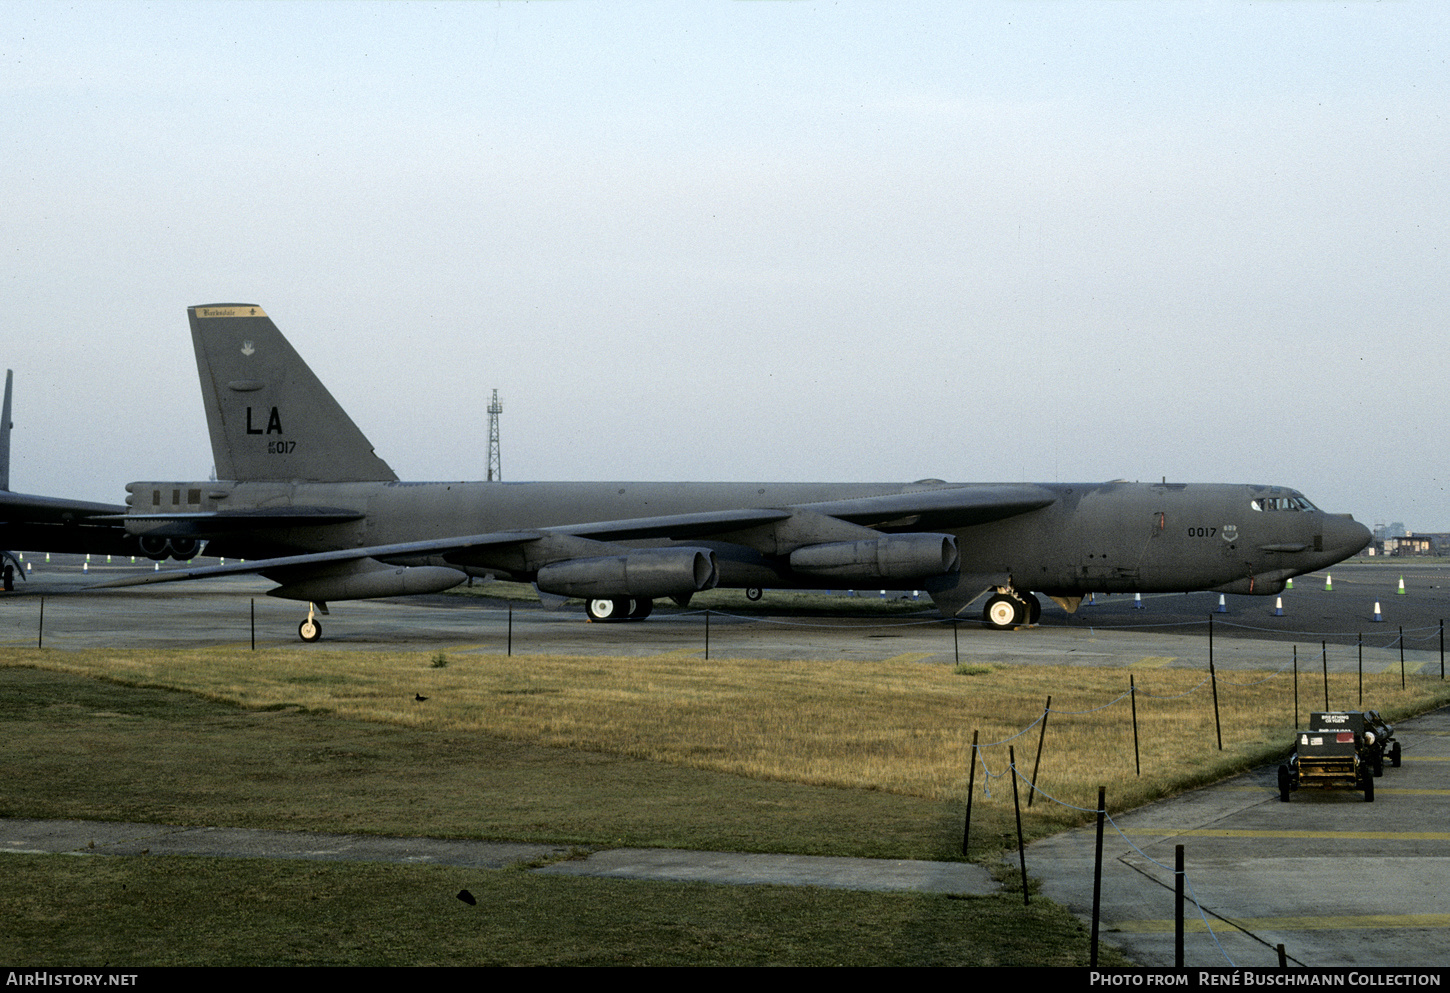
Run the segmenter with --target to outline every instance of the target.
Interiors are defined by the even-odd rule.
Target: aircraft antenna
[[[498,395],[498,391],[495,387],[492,391],[492,400],[487,409],[489,416],[489,452],[488,457],[487,480],[492,481],[501,480],[499,414],[503,411]]]

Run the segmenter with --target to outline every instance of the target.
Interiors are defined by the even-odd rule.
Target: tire
[[[648,598],[643,598],[633,601],[633,607],[627,615],[629,620],[637,621],[647,618],[652,612],[653,604],[653,600]]]
[[[1003,594],[996,594],[989,599],[983,609],[982,617],[984,626],[999,630],[1005,630],[1021,624],[1028,613],[1027,605],[1013,597]]]
[[[609,599],[591,599],[586,601],[586,612],[590,621],[609,622],[617,622],[626,618],[630,613],[633,607],[631,600],[624,598],[613,598]]]
[[[763,597],[763,589],[759,588],[746,588],[745,593],[746,599],[752,602],[759,602]]]
[[[1278,785],[1280,800],[1285,803],[1289,802],[1290,796],[1292,789],[1291,780],[1291,776],[1287,767],[1282,764],[1278,770]]]
[[[1400,744],[1397,740],[1393,745],[1390,751],[1391,765],[1396,768],[1401,767],[1401,748]]]
[[[1035,625],[1039,623],[1042,612],[1042,605],[1037,596],[1029,592],[1024,592],[1021,594],[1027,607],[1027,618],[1026,623]]]
[[[1365,802],[1374,802],[1374,796],[1375,792],[1373,776],[1366,776],[1364,780],[1363,789]]]
[[[300,639],[307,643],[314,643],[321,639],[321,628],[320,623],[315,620],[309,618],[302,621],[299,625],[298,631]]]

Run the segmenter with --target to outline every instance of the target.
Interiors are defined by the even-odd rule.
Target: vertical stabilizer
[[[260,307],[248,304],[217,304],[192,307],[188,311],[218,478],[235,480],[390,481],[398,477],[375,453],[370,443]]]
[[[10,487],[10,440],[12,424],[11,414],[12,408],[12,370],[7,370],[6,373],[3,403],[0,407],[0,491],[8,491]]]

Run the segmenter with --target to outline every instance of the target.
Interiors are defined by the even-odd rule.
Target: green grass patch
[[[904,858],[957,859],[971,735],[980,733],[984,766],[1000,776],[1007,761],[1004,740],[1039,718],[1048,693],[1053,701],[1039,782],[1050,794],[1090,807],[1104,782],[1112,809],[1128,808],[1284,754],[1294,729],[1288,676],[1236,671],[1219,679],[1225,750],[1216,751],[1211,700],[1203,672],[1162,668],[1136,672],[1144,776],[1135,777],[1124,671],[1104,668],[997,665],[964,679],[947,666],[892,662],[565,658],[456,654],[446,668],[431,666],[428,652],[330,652],[312,650],[0,651],[0,815],[531,841],[589,847],[634,846]],[[414,963],[663,964],[1082,964],[1086,943],[1069,916],[1045,906],[1023,911],[1015,896],[973,900],[760,887],[719,887],[575,880],[416,866],[330,865],[186,859],[6,856],[5,959],[30,964]],[[1450,693],[1439,680],[1385,673],[1366,677],[1366,702],[1392,720],[1445,703]],[[972,857],[991,862],[1015,840],[1010,786],[998,778],[974,800]],[[1040,802],[1023,820],[1029,838],[1081,821],[1081,814]],[[1331,675],[1332,698],[1342,707],[1354,700],[1355,676]],[[452,898],[463,886],[482,897],[474,909]],[[1305,700],[1323,691],[1318,677],[1301,687]],[[462,915],[493,905],[509,913]],[[536,905],[540,923],[516,910]]]
[[[969,897],[853,892],[804,887],[736,886],[608,880],[430,866],[195,858],[3,855],[7,883],[0,890],[0,959],[13,965],[54,966],[501,965],[592,966],[1087,965],[1084,929],[1071,914],[1043,899],[1024,909],[1018,896]],[[456,898],[462,888],[477,898],[474,907]],[[1126,964],[1108,948],[1102,964]]]

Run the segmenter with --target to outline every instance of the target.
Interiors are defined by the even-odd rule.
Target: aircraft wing
[[[0,491],[0,547],[13,550],[40,551],[89,552],[101,554],[127,554],[126,531],[121,523],[107,517],[124,512],[125,507],[59,498]]]
[[[540,540],[545,534],[541,531],[513,531],[445,539],[410,542],[282,556],[221,565],[171,569],[115,579],[88,587],[92,589],[122,587],[275,571],[298,570],[368,559],[412,558],[421,556],[442,555],[446,552],[461,554],[490,547],[507,546]]]
[[[186,536],[209,537],[240,532],[258,527],[275,528],[304,527],[352,522],[366,516],[363,512],[339,508],[292,506],[187,513],[119,514],[96,519],[119,522],[146,522],[157,525],[156,533],[171,537]]]
[[[581,524],[552,529],[604,541],[658,538],[677,540],[700,540],[715,537],[728,540],[729,533],[783,521],[802,511],[880,530],[907,529],[924,531],[974,526],[1039,509],[1053,503],[1057,496],[1047,489],[1029,484],[946,487],[780,508],[733,510]]]
[[[606,542],[655,539],[729,541],[733,534],[786,521],[802,512],[811,518],[831,517],[853,524],[869,521],[883,528],[962,527],[1001,519],[1044,507],[1056,499],[1050,491],[1030,485],[944,487],[794,507],[734,509],[451,537],[266,558],[223,565],[173,569],[120,578],[92,587],[110,588],[251,573],[304,573],[310,569],[369,559],[387,562],[429,559],[460,565],[476,565],[503,549],[554,539],[561,551],[550,553],[549,559],[562,560],[610,551]],[[211,526],[227,515],[154,515],[158,520],[177,521],[187,517],[205,518]],[[276,517],[285,520],[287,514],[332,513],[322,508],[283,508]],[[243,511],[232,516],[238,530],[260,518]],[[583,539],[573,546],[568,539]]]

